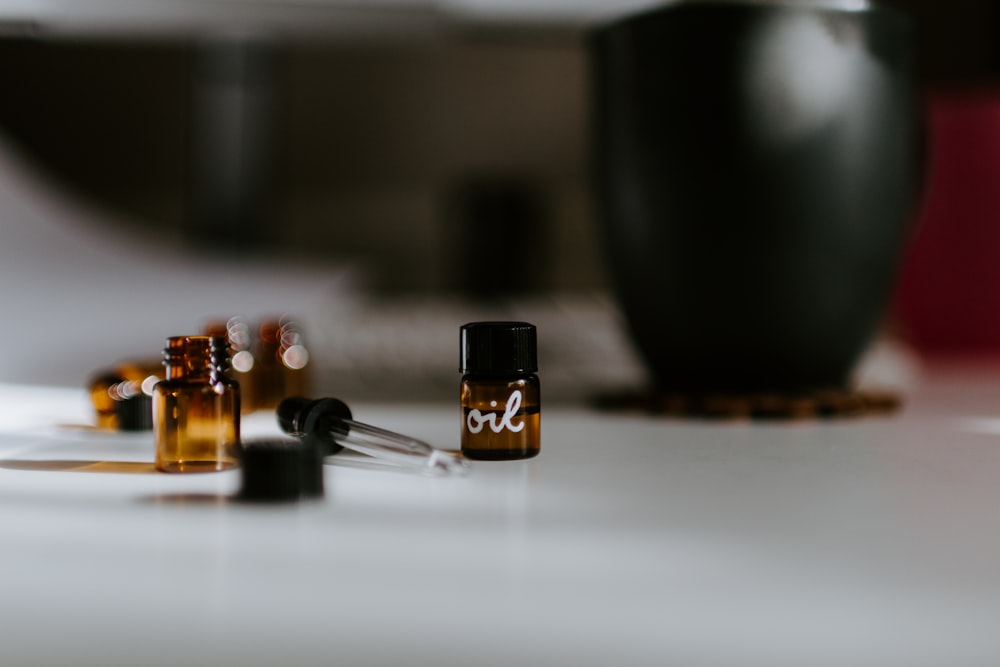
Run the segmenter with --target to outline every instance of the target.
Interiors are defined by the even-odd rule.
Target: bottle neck
[[[180,336],[169,338],[164,353],[164,362],[167,380],[183,379],[202,380],[216,382],[223,379],[229,367],[229,348],[226,338],[211,336]]]

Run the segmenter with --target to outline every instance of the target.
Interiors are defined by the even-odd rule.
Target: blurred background
[[[114,34],[46,33],[44,22],[0,42],[0,76],[4,89],[0,125],[13,144],[73,195],[110,209],[131,230],[159,235],[208,251],[279,254],[356,264],[364,273],[367,286],[380,293],[452,291],[496,280],[486,272],[458,261],[465,250],[479,246],[468,220],[492,210],[515,222],[525,255],[515,288],[593,289],[604,283],[591,230],[586,174],[586,65],[577,22],[570,20],[464,18],[404,4],[351,29],[340,26],[339,11],[316,12],[313,26],[270,28],[264,19],[238,31],[184,30],[152,35],[119,27]]]
[[[310,348],[316,390],[412,400],[453,395],[457,385],[458,326],[471,319],[524,318],[539,324],[542,374],[553,397],[567,397],[644,380],[610,292],[595,223],[589,167],[587,26],[654,3],[631,2],[458,0],[454,2],[183,2],[174,0],[49,2],[0,2],[0,301],[6,326],[0,328],[0,381],[81,385],[91,371],[121,358],[156,356],[166,336],[190,333],[219,318],[289,316],[299,321]],[[901,0],[889,3],[913,14],[921,34],[921,72],[927,91],[930,166],[924,211],[886,324],[887,335],[927,357],[1000,351],[1000,187],[1000,100],[994,80],[1000,67],[1000,8],[994,2]]]

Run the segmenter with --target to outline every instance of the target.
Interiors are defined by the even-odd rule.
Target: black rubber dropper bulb
[[[279,426],[284,432],[295,436],[315,446],[325,455],[337,454],[345,447],[337,442],[347,436],[350,431],[350,423],[353,419],[352,412],[345,403],[335,398],[309,399],[301,397],[291,397],[282,400],[276,411]]]

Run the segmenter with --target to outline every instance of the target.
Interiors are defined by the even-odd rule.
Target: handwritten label
[[[499,434],[505,429],[515,433],[521,431],[525,425],[524,420],[515,425],[512,421],[520,408],[522,401],[522,394],[520,390],[514,390],[507,401],[503,412],[498,424],[497,419],[498,413],[494,412],[484,415],[477,409],[473,409],[468,413],[466,424],[469,432],[475,434],[480,433],[487,424],[492,432]],[[494,401],[490,405],[495,408],[498,402]]]

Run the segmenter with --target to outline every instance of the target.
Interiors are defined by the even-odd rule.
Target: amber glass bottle
[[[464,373],[461,386],[461,404],[462,410],[461,443],[462,452],[467,458],[486,460],[509,460],[533,457],[540,453],[540,385],[537,375],[536,329],[533,325],[522,322],[477,322],[464,325],[461,329],[461,352],[460,371]]]
[[[192,472],[224,470],[238,465],[240,430],[240,392],[238,383],[227,376],[229,349],[225,337],[203,336],[168,337],[164,355],[166,378],[154,387],[153,407],[157,469],[166,472]]]
[[[134,430],[127,427],[123,428],[118,415],[123,402],[140,395],[151,396],[153,387],[163,376],[163,366],[159,360],[144,359],[122,361],[115,364],[112,368],[103,370],[92,376],[88,384],[88,390],[95,413],[97,428],[112,430]],[[142,422],[148,424],[149,418],[145,417]],[[132,406],[126,413],[136,409]],[[147,399],[141,400],[145,404]]]

